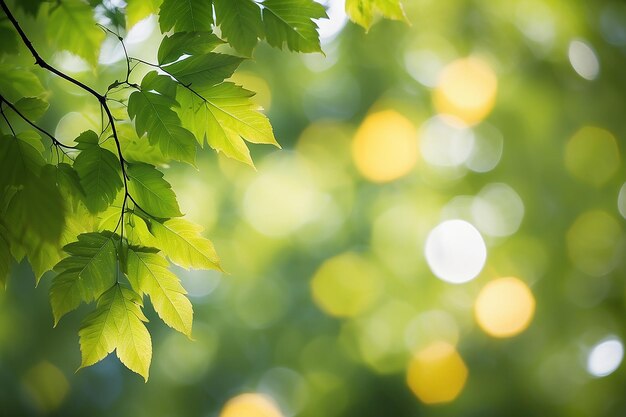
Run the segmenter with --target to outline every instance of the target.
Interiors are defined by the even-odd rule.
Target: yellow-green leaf
[[[403,21],[408,21],[401,4],[400,0],[346,0],[345,7],[347,13],[351,20],[368,30],[373,23],[375,17],[378,15],[388,19]]]
[[[114,350],[121,361],[126,367],[142,376],[147,382],[152,354],[152,348],[150,335],[144,324],[147,320],[141,309],[142,305],[141,297],[132,290],[116,284],[101,296],[96,309],[84,319],[79,334],[82,359],[80,368],[92,365],[103,359]]]
[[[128,251],[127,268],[128,277],[132,286],[137,292],[148,294],[155,309],[161,319],[171,327],[186,335],[191,337],[193,312],[191,303],[186,296],[186,292],[175,275],[168,268],[168,261],[158,253],[144,252],[132,247]]]
[[[213,245],[209,240],[201,236],[202,227],[182,218],[174,218],[169,220],[161,222],[155,220],[151,222],[151,231],[156,239],[157,247],[161,249],[168,257],[172,262],[186,269],[214,269],[221,270],[218,257]]]
[[[101,44],[105,38],[105,34],[96,24],[91,6],[87,3],[79,0],[65,0],[58,3],[50,14],[47,24],[47,34],[58,49],[66,50],[82,58],[95,67],[98,61],[99,53]]]

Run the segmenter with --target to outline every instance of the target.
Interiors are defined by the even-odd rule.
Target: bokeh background
[[[0,415],[269,417],[494,416],[612,417],[626,414],[626,369],[624,365],[626,250],[625,234],[626,198],[624,155],[626,132],[626,4],[620,1],[524,0],[405,0],[410,25],[382,20],[368,32],[347,21],[341,1],[329,1],[330,21],[320,22],[325,55],[298,55],[261,46],[233,79],[257,93],[256,102],[266,109],[283,150],[253,145],[256,170],[207,151],[200,153],[198,169],[173,163],[166,172],[188,217],[206,227],[205,235],[213,240],[229,274],[176,270],[194,302],[194,342],[164,326],[147,306],[155,351],[148,384],[111,357],[81,372],[77,330],[88,305],[53,327],[45,277],[36,289],[28,264],[15,265],[7,291],[0,293]],[[59,79],[37,72],[51,92],[52,107],[41,123],[68,143],[86,128],[100,128],[97,104]],[[47,50],[41,22],[21,16],[27,30],[47,58],[79,79],[98,80],[100,90],[124,74],[123,54],[114,36],[106,40],[96,73],[68,54]],[[153,62],[160,38],[154,16],[137,24],[126,36],[130,54]],[[22,53],[24,67],[33,59]]]

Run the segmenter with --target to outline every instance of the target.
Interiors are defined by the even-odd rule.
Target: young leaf
[[[193,163],[195,162],[195,141],[192,133],[182,127],[178,115],[170,108],[178,105],[174,99],[166,95],[153,92],[146,83],[142,82],[142,88],[132,93],[128,102],[128,113],[131,119],[135,119],[135,127],[138,135],[142,136],[147,133],[149,142],[158,145],[164,155],[176,160]],[[149,75],[157,73],[153,72],[146,75],[145,80]]]
[[[285,43],[291,51],[306,52],[321,52],[319,37],[316,24],[313,19],[328,18],[322,5],[312,0],[264,0],[263,5],[263,19],[266,39],[269,44],[275,47],[282,48]]]
[[[156,246],[164,252],[172,262],[184,268],[205,269],[214,269],[221,270],[218,258],[212,243],[201,236],[202,227],[182,218],[174,218],[163,222],[155,220],[152,221],[150,230],[156,239]]]
[[[253,48],[257,45],[257,39],[263,37],[263,25],[261,17],[261,10],[258,4],[251,0],[214,0],[216,16],[216,23],[220,25],[220,28],[224,36],[235,49],[247,56],[251,56]]]
[[[215,53],[210,53],[203,55],[191,56],[162,68],[184,84],[190,85],[194,88],[202,86],[210,86],[221,82],[226,78],[230,77],[243,60],[243,58],[230,55]]]
[[[152,14],[157,14],[159,10],[162,0],[127,0],[126,11],[126,26],[127,30],[133,27],[137,23]]]
[[[345,7],[346,12],[351,20],[368,30],[372,25],[375,15],[379,14],[386,18],[396,20],[403,21],[407,20],[402,7],[400,0],[346,0]]]
[[[118,273],[117,257],[114,239],[114,234],[86,233],[78,236],[78,241],[66,245],[63,249],[69,256],[61,260],[53,269],[59,274],[53,280],[49,294],[55,322],[55,326],[65,314],[77,308],[81,302],[90,302],[96,299],[116,282],[116,277]]]
[[[159,64],[164,65],[176,61],[183,55],[202,55],[210,52],[218,46],[225,43],[211,32],[177,32],[170,36],[165,36],[160,45],[158,52],[158,60]]]
[[[164,0],[159,13],[159,20],[161,31],[166,32],[175,27],[176,32],[189,31],[212,31],[213,15],[212,4],[212,0]]]
[[[50,14],[47,24],[47,37],[53,41],[58,49],[66,50],[82,58],[95,67],[98,61],[100,46],[105,37],[105,33],[97,27],[93,15],[93,11],[89,4],[79,0],[64,0],[63,2],[59,2]]]
[[[183,89],[179,92],[180,108],[180,115],[184,126],[193,132],[199,142],[203,145],[205,138],[213,149],[223,152],[227,156],[245,163],[252,164],[248,149],[242,138],[253,143],[273,144],[278,146],[273,134],[272,128],[266,116],[259,112],[256,107],[249,99],[255,94],[232,83],[226,82],[207,88],[197,90],[203,99],[187,89]]]
[[[166,324],[191,338],[193,311],[189,299],[185,296],[186,292],[175,275],[168,268],[168,261],[159,254],[142,251],[138,248],[131,247],[128,254],[127,267],[128,277],[132,287],[138,292],[148,294],[155,309],[159,316]]]
[[[174,193],[169,183],[163,179],[163,173],[151,165],[139,163],[137,164],[129,164],[127,171],[129,177],[128,190],[140,207],[152,216],[160,218],[166,218],[182,216]]]
[[[79,331],[80,344],[82,359],[80,368],[92,365],[103,359],[114,350],[123,364],[131,370],[141,375],[147,382],[152,354],[152,348],[150,335],[144,324],[147,320],[141,309],[142,305],[141,297],[132,290],[116,284],[99,298],[97,308],[85,318]]]
[[[122,188],[123,184],[121,177],[121,173],[120,162],[112,152],[97,145],[98,138],[94,131],[85,131],[76,140],[78,143],[77,147],[83,151],[76,157],[73,167],[79,175],[81,185],[86,194],[85,199],[85,204],[92,213],[100,212],[106,209],[114,200],[118,191]]]

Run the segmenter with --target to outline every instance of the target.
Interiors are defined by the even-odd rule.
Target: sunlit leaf
[[[146,18],[152,14],[157,14],[159,10],[162,0],[128,0],[126,7],[126,28],[129,29],[131,28],[140,21]]]
[[[210,86],[221,82],[225,79],[231,76],[244,59],[235,56],[215,53],[209,53],[204,55],[191,56],[162,68],[172,75],[178,80],[184,84],[189,85],[193,88],[205,86]]]
[[[210,52],[218,46],[225,43],[211,32],[178,32],[169,36],[165,36],[160,45],[158,52],[158,60],[161,65],[167,64],[175,61],[183,55],[202,55]]]
[[[248,149],[243,139],[253,143],[277,144],[269,121],[249,99],[255,94],[232,83],[226,82],[215,86],[197,90],[201,97],[186,89],[180,89],[179,98],[181,105],[179,112],[184,126],[192,131],[201,145],[206,140],[211,147],[227,156],[245,163],[252,164]]]
[[[128,186],[130,193],[139,206],[153,217],[166,218],[182,216],[174,193],[169,183],[163,179],[163,173],[151,165],[145,164],[129,164],[127,171],[129,178]]]
[[[347,13],[351,20],[365,28],[366,30],[370,28],[376,15],[380,15],[386,18],[396,20],[403,21],[407,20],[400,0],[346,0],[345,7]]]
[[[85,318],[79,331],[80,343],[82,358],[81,368],[92,365],[103,359],[114,350],[123,364],[131,370],[141,375],[147,382],[152,354],[152,348],[150,335],[144,324],[147,320],[141,310],[142,304],[141,297],[132,290],[116,284],[99,298],[97,308]]]
[[[163,251],[172,262],[184,268],[203,269],[214,269],[221,270],[218,258],[213,245],[209,240],[201,236],[202,227],[182,218],[174,218],[162,222],[155,220],[151,221],[150,226],[150,230],[156,239],[157,247]]]
[[[223,35],[234,48],[245,55],[250,56],[254,47],[256,46],[258,39],[263,37],[263,26],[261,16],[261,10],[258,3],[251,0],[214,0],[214,4],[216,13],[216,23],[219,24]]]
[[[164,155],[176,160],[193,163],[195,159],[195,141],[192,133],[180,125],[180,119],[172,108],[178,105],[172,97],[151,91],[149,84],[154,82],[157,73],[153,72],[146,75],[147,81],[142,82],[142,89],[131,94],[128,104],[128,114],[135,122],[136,131],[139,136],[147,135],[150,143],[158,145]]]
[[[191,336],[193,312],[191,304],[186,296],[186,292],[175,275],[168,268],[169,264],[165,258],[156,253],[142,251],[138,248],[131,247],[128,254],[127,267],[128,278],[133,288],[138,292],[148,294],[155,309],[161,319],[171,327],[186,335]]]
[[[68,51],[84,59],[93,66],[96,66],[99,56],[100,46],[105,37],[105,33],[101,29],[97,27],[93,15],[93,11],[89,4],[79,0],[64,0],[63,2],[59,2],[51,11],[47,25],[47,36],[55,45],[59,49]]]
[[[212,0],[164,0],[159,15],[160,28],[162,32],[166,32],[175,27],[177,32],[186,31],[212,31],[212,27],[213,19]]]
[[[270,45],[281,48],[285,45],[292,51],[305,52],[321,52],[319,37],[317,30],[317,25],[313,20],[327,17],[324,7],[312,0],[267,0],[263,3],[263,18],[266,40]]]

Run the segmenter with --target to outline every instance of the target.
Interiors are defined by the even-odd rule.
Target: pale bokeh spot
[[[600,69],[599,61],[595,52],[591,46],[584,40],[577,39],[570,42],[568,50],[568,56],[571,64],[576,73],[586,80],[593,80],[598,77]]]
[[[407,376],[407,383],[415,395],[423,402],[427,404],[433,404],[451,402],[463,391],[468,375],[468,370],[463,360],[453,345],[446,342],[436,341],[416,353],[409,364]]]
[[[320,267],[313,276],[311,283],[312,294],[315,302],[322,310],[330,315],[338,317],[354,317],[366,311],[378,298],[382,290],[382,283],[373,265],[368,261],[356,253],[348,252],[327,260]]]
[[[536,303],[530,288],[522,281],[514,277],[498,278],[484,286],[477,297],[474,307],[475,318],[482,330],[494,337],[502,338],[515,336],[527,328],[533,317]]]
[[[592,375],[596,377],[603,377],[611,374],[619,367],[623,359],[624,353],[624,348],[622,342],[617,337],[611,336],[600,342],[593,347],[588,355],[587,364],[587,371]]]
[[[481,271],[486,261],[487,252],[485,243],[481,235],[473,225],[463,220],[454,219],[445,221],[436,226],[428,235],[425,246],[425,257],[430,268],[437,277],[444,281],[457,284],[467,282],[475,278]]]
[[[408,174],[414,167],[417,161],[418,153],[416,134],[416,128],[412,122],[394,110],[387,110],[368,115],[357,131],[352,143],[352,156],[358,170],[368,180],[379,183],[389,182],[400,178]]]
[[[433,93],[433,101],[436,109],[439,113],[452,115],[471,125],[482,121],[492,110],[495,104],[498,85],[496,74],[489,64],[481,58],[471,56],[466,58],[458,59],[447,65],[440,74],[437,86]]]

